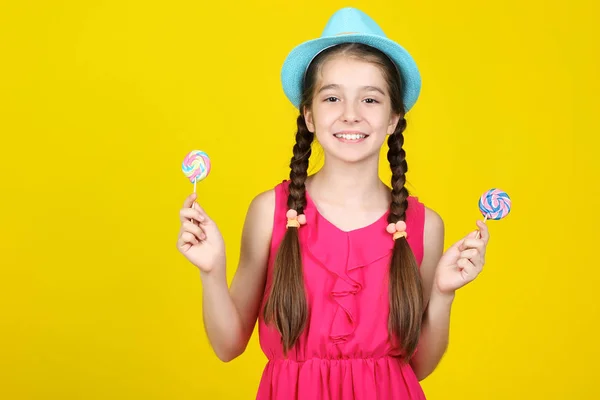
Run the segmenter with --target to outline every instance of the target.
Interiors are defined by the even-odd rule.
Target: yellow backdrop
[[[299,42],[318,36],[330,15],[341,6],[357,6],[374,17],[391,37],[405,45],[418,61],[424,81],[421,99],[409,115],[406,139],[411,191],[446,219],[448,245],[476,226],[478,197],[492,186],[509,191],[515,208],[506,220],[489,222],[492,237],[484,275],[459,293],[453,310],[450,349],[436,372],[422,383],[430,399],[594,399],[599,397],[598,262],[596,257],[599,201],[598,118],[600,84],[599,7],[596,1],[354,1],[251,2],[143,1],[43,1],[5,0],[0,5],[0,359],[0,399],[253,399],[265,360],[254,336],[245,355],[225,365],[212,354],[203,330],[201,312],[201,284],[197,271],[177,252],[178,210],[192,187],[179,170],[183,156],[195,147],[211,155],[214,171],[198,188],[202,203],[220,226],[228,243],[229,279],[236,269],[243,216],[252,196],[286,179],[297,113],[282,94],[278,73],[288,51]],[[382,177],[389,177],[382,159]]]

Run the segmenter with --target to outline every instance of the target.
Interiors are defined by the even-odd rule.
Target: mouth
[[[337,139],[343,142],[348,143],[357,143],[362,141],[368,137],[369,135],[359,132],[340,132],[333,135],[337,138]]]

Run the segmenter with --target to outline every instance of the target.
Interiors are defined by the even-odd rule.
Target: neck
[[[326,201],[328,203],[343,205],[362,205],[382,201],[388,201],[389,189],[380,179],[378,173],[379,157],[373,157],[372,159],[359,163],[347,163],[333,159],[326,159],[323,166],[310,180],[307,184],[311,197]]]

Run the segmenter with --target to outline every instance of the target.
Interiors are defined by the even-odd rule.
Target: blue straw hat
[[[304,76],[307,69],[312,60],[322,51],[337,44],[351,42],[364,44],[375,48],[386,54],[396,65],[401,75],[403,88],[402,95],[406,113],[417,101],[421,87],[421,77],[417,66],[411,55],[400,45],[386,37],[383,31],[373,19],[363,12],[354,8],[343,8],[331,16],[320,38],[310,40],[299,45],[292,50],[287,57],[282,67],[281,76],[284,92],[293,105],[298,108],[300,103]]]

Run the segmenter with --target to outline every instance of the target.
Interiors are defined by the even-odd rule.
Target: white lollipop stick
[[[193,193],[196,194],[196,187],[197,177],[195,177],[194,180],[194,186]],[[195,225],[200,226],[200,223],[197,221],[193,219],[190,221]],[[192,204],[191,208],[194,209],[196,209],[196,202],[195,200]]]

